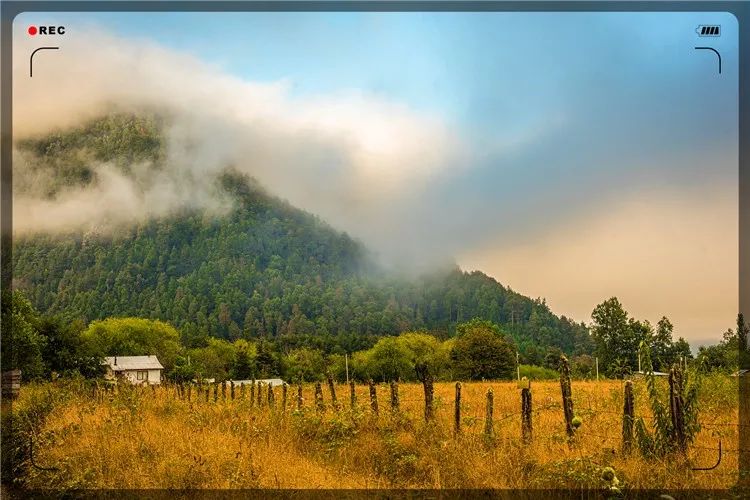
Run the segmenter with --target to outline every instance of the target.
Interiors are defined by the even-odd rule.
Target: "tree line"
[[[436,380],[487,380],[515,378],[520,370],[531,378],[553,378],[562,352],[549,347],[543,356],[522,354],[512,336],[497,324],[478,318],[458,324],[454,336],[444,338],[426,330],[404,332],[379,338],[371,347],[346,353],[328,352],[308,346],[288,347],[272,338],[230,340],[211,337],[198,346],[183,345],[181,333],[173,326],[160,320],[132,317],[115,317],[86,323],[65,321],[60,315],[39,314],[21,292],[14,291],[3,312],[12,316],[12,331],[2,344],[2,364],[4,368],[21,368],[24,380],[47,379],[55,374],[95,377],[103,373],[102,361],[105,356],[156,355],[164,366],[166,376],[176,382],[211,378],[219,380],[281,377],[291,381],[319,381],[330,375],[341,382],[347,379],[362,381],[418,380],[419,366]],[[691,360],[690,350],[683,338],[672,342],[670,321],[664,317],[654,330],[649,324],[629,317],[615,297],[598,305],[593,312],[592,336],[597,346],[601,375],[620,379],[637,370],[637,354],[644,343],[650,350],[649,362],[655,370],[666,370],[681,358]],[[700,349],[697,360],[704,370],[735,370],[739,362],[736,348],[747,336],[747,328],[740,314],[736,334],[729,329],[720,345]],[[578,378],[595,378],[594,356],[582,354],[571,357],[572,374]]]

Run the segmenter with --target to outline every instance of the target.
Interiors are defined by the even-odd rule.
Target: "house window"
[[[148,381],[148,371],[137,371],[137,375],[136,373],[137,379],[139,381]]]

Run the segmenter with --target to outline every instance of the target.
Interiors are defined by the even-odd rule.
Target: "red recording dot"
[[[33,36],[36,35],[38,30],[37,29],[35,26],[29,26],[28,31],[29,35]]]

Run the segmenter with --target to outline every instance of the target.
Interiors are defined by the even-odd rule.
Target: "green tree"
[[[621,377],[628,373],[636,371],[638,364],[638,351],[642,341],[650,344],[653,333],[653,329],[648,321],[640,321],[629,317],[622,305],[615,296],[594,307],[592,314],[593,325],[590,331],[596,347],[596,355],[600,361],[600,369],[602,366],[609,377]]]
[[[299,381],[308,382],[322,380],[325,374],[326,364],[324,356],[322,352],[318,350],[304,347],[291,351],[289,355],[285,357],[286,372],[288,377],[294,381]]]
[[[383,381],[398,380],[402,379],[406,380],[413,379],[415,375],[413,371],[412,354],[404,344],[396,337],[384,337],[379,340],[368,353],[366,360],[367,366],[366,371],[375,379]]]
[[[253,378],[257,371],[256,361],[257,351],[254,344],[241,339],[234,343],[236,353],[233,367],[230,374],[232,379],[239,380],[247,380]]]
[[[498,326],[490,322],[475,319],[469,322],[457,326],[458,335],[456,339],[451,353],[454,375],[460,379],[468,379],[472,380],[514,378],[516,366],[516,352],[514,344],[502,334]]]
[[[101,358],[87,353],[81,334],[86,327],[79,321],[69,322],[58,316],[51,317],[47,316],[39,317],[38,328],[39,333],[44,339],[42,350],[42,357],[45,363],[45,371],[48,376],[51,371],[63,375],[69,375],[77,373],[87,377],[92,377],[103,374],[104,369]]]
[[[281,375],[281,363],[280,356],[274,350],[270,342],[264,340],[260,340],[257,345],[256,365],[258,370],[259,378],[266,378],[277,377]]]
[[[2,370],[20,369],[22,373],[22,379],[27,381],[43,377],[45,373],[45,366],[42,354],[46,346],[46,338],[39,333],[39,321],[38,314],[31,304],[20,291],[12,291],[9,297],[4,297],[3,304],[3,317],[10,317],[10,329],[3,333],[2,344]]]
[[[165,321],[132,318],[109,318],[104,320],[92,322],[81,335],[87,354],[100,357],[113,356],[156,355],[166,370],[171,370],[181,349],[179,332]]]
[[[650,343],[651,354],[654,365],[654,370],[659,371],[668,371],[668,369],[674,361],[675,350],[673,348],[673,341],[672,337],[673,331],[673,326],[667,317],[662,317],[657,324],[656,331]]]

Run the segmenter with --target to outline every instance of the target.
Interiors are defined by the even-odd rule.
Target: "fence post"
[[[395,414],[395,413],[399,412],[400,405],[399,398],[399,390],[397,381],[394,380],[390,382],[390,390],[391,398],[390,402],[391,406],[391,412]]]
[[[685,430],[683,390],[684,386],[684,380],[682,371],[678,365],[673,365],[670,371],[669,380],[670,413],[672,426],[672,442],[683,452],[686,448],[687,442]]]
[[[188,383],[187,390],[187,398],[188,402],[191,402],[192,390],[192,384],[190,383]]]
[[[215,382],[213,386],[213,394],[214,402],[215,404],[218,400],[218,382]]]
[[[434,393],[433,378],[431,374],[427,373],[423,380],[424,394],[424,398],[425,406],[424,413],[425,421],[430,421],[433,417],[433,405]]]
[[[286,409],[287,403],[287,399],[288,385],[285,381],[282,385],[282,405],[281,410],[284,414]]]
[[[530,444],[532,441],[532,434],[533,430],[532,421],[532,397],[530,387],[530,381],[529,383],[529,387],[524,387],[521,392],[522,408],[522,439],[525,444]]]
[[[260,409],[262,406],[262,382],[258,381],[257,384],[257,405]]]
[[[485,436],[493,437],[494,433],[493,419],[494,405],[494,394],[491,388],[486,392],[486,408],[485,421],[484,432]]]
[[[301,380],[298,384],[297,389],[297,410],[301,412],[303,405],[303,390]]]
[[[325,411],[325,407],[323,399],[322,387],[320,382],[318,381],[315,386],[315,401],[316,411],[321,412]]]
[[[271,384],[269,381],[267,393],[268,405],[270,409],[274,409],[275,404],[275,400],[274,395],[272,382]]]
[[[241,383],[240,386],[240,399],[244,401],[245,400],[246,392],[246,388],[244,383]]]
[[[207,404],[210,400],[210,384],[205,384],[205,401]]]
[[[230,383],[230,397],[232,401],[235,399],[235,385],[233,380],[231,380]]]
[[[564,414],[566,426],[566,431],[569,438],[573,438],[575,434],[575,429],[573,425],[573,420],[574,416],[570,377],[570,370],[568,361],[566,356],[561,355],[559,368],[561,389]]]
[[[327,380],[328,385],[331,396],[332,404],[334,409],[338,410],[338,404],[336,394],[334,380],[329,370],[326,374]]]
[[[624,391],[624,396],[623,417],[622,426],[623,452],[627,454],[631,452],[633,437],[634,413],[634,400],[632,382],[629,380],[625,382]]]
[[[255,406],[255,396],[256,382],[254,377],[252,378],[250,389],[250,404],[251,408]]]
[[[371,378],[368,382],[369,387],[369,391],[371,408],[372,412],[376,415],[379,413],[378,408],[377,395],[375,383]]]
[[[352,410],[354,410],[356,406],[356,401],[355,382],[351,379],[349,383],[350,389],[350,405]]]
[[[454,429],[456,437],[460,435],[461,431],[461,394],[462,386],[460,382],[456,382],[455,387],[454,415]]]

